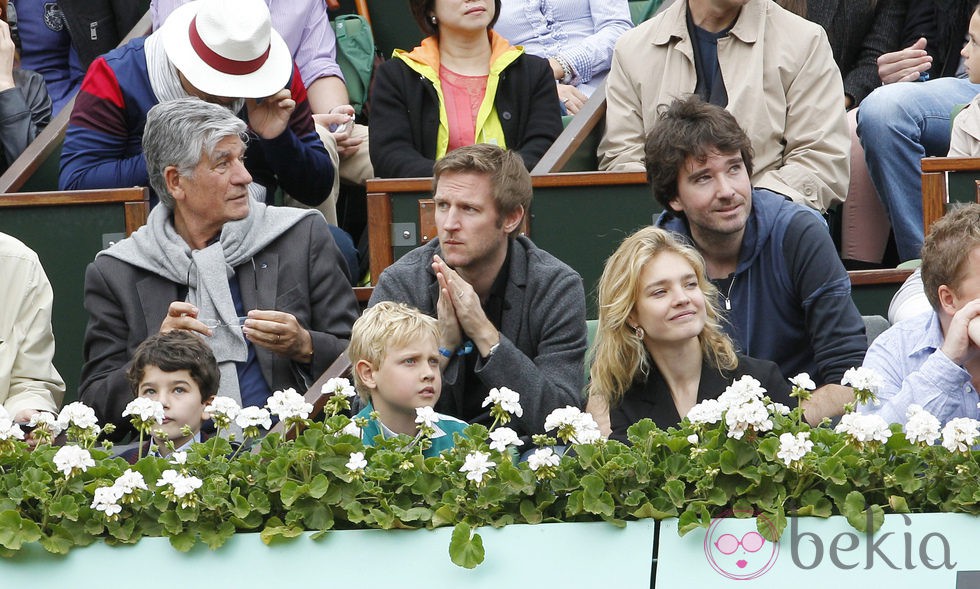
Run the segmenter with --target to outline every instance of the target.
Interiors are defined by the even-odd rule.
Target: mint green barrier
[[[603,522],[523,525],[479,529],[486,551],[486,560],[474,569],[462,569],[451,562],[448,552],[452,528],[406,531],[362,530],[332,531],[315,541],[308,532],[293,540],[265,546],[257,534],[237,534],[215,552],[200,544],[186,554],[173,549],[166,538],[145,538],[135,545],[110,547],[100,543],[70,551],[64,558],[50,555],[34,543],[10,558],[0,559],[0,576],[4,587],[70,587],[74,589],[102,588],[112,585],[111,579],[129,579],[131,586],[150,587],[172,586],[187,589],[226,587],[413,587],[431,589],[450,587],[499,589],[503,587],[605,587],[613,584],[617,589],[650,588],[655,524],[650,519],[628,523],[624,529]]]

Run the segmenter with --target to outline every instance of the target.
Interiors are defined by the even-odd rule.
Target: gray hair
[[[167,187],[164,171],[168,166],[175,166],[181,176],[191,177],[195,168],[205,154],[211,155],[219,142],[230,136],[239,136],[243,141],[247,141],[247,124],[226,108],[194,98],[184,98],[154,105],[148,112],[142,142],[142,146],[150,184],[164,206],[173,210],[175,202]]]

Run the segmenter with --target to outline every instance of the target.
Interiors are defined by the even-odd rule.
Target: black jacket
[[[376,71],[370,96],[370,154],[376,176],[384,178],[430,177],[435,161],[439,120],[439,99],[432,82],[422,77],[399,58],[385,61]],[[563,130],[555,81],[547,61],[535,56],[523,54],[507,67],[501,75],[494,102],[509,149],[519,152],[530,171]]]
[[[609,438],[627,443],[627,430],[633,424],[648,417],[662,430],[678,426],[682,418],[678,413],[670,393],[670,388],[652,360],[649,377],[637,381],[625,392],[621,402],[617,405],[610,407],[610,424],[612,432]],[[698,403],[711,399],[716,399],[735,381],[746,375],[757,378],[771,400],[792,408],[798,404],[790,395],[792,388],[774,363],[738,354],[738,365],[733,371],[723,371],[712,365],[705,359],[702,366],[697,398]]]
[[[13,74],[15,87],[0,93],[0,142],[2,149],[0,156],[0,173],[5,172],[34,139],[50,122],[52,103],[41,75],[33,71],[14,69]]]

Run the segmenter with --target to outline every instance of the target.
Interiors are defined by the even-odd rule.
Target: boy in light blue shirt
[[[390,437],[403,434],[416,441],[422,435],[420,425],[417,421],[417,409],[436,405],[441,392],[439,333],[437,320],[403,303],[381,302],[368,309],[354,324],[348,354],[352,364],[355,386],[360,397],[368,405],[355,416],[369,420],[362,432],[362,442],[371,446],[377,436]],[[454,446],[453,433],[463,431],[468,424],[450,416],[434,413],[429,447],[423,451],[423,456],[430,457]]]

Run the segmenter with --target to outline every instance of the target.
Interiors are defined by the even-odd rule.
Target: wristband
[[[466,355],[472,352],[474,348],[472,341],[467,340],[463,345],[454,352],[453,351],[443,347],[439,347],[439,353],[443,356],[447,358],[451,358],[454,354],[458,356]]]

